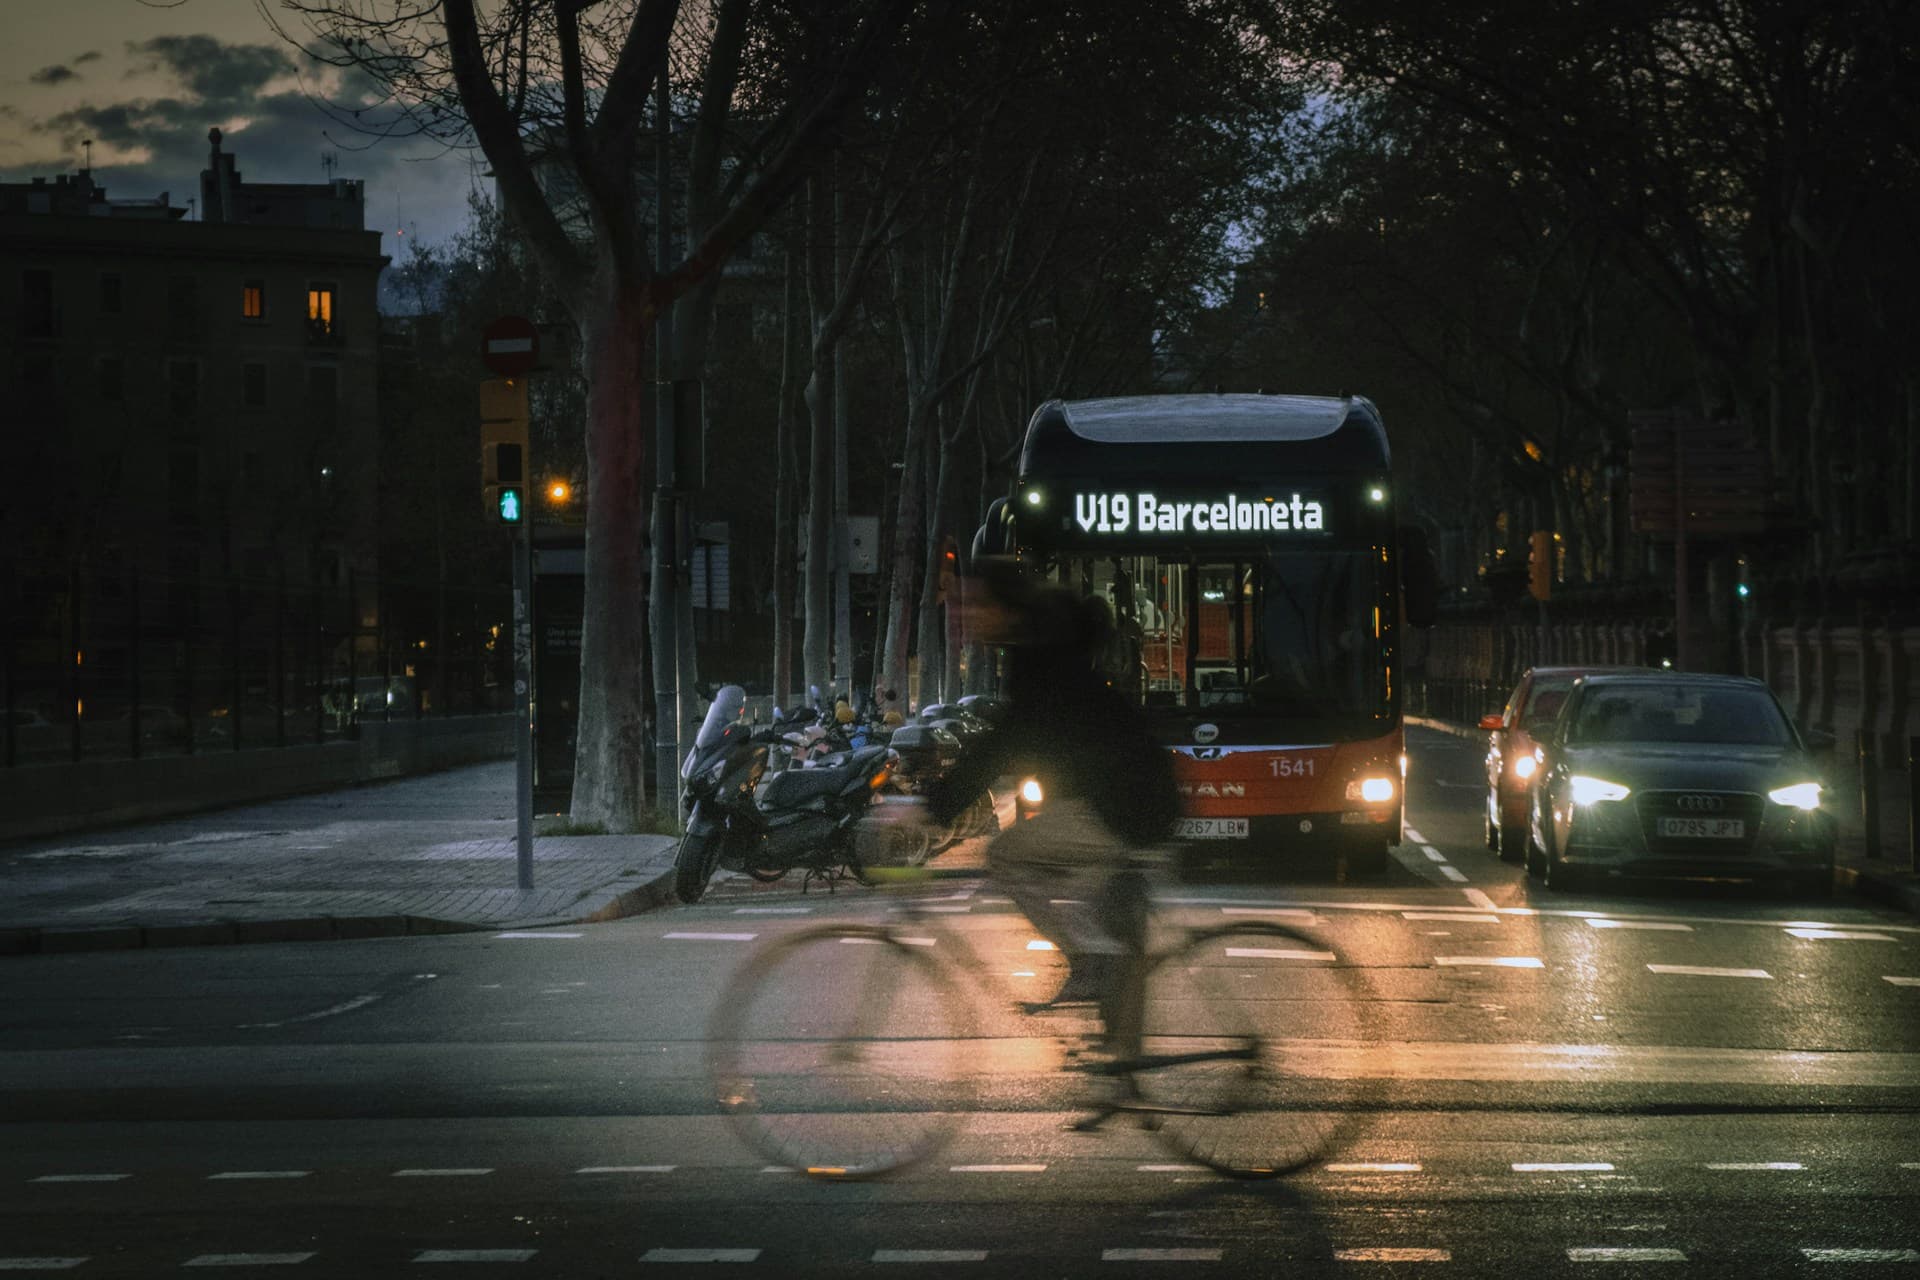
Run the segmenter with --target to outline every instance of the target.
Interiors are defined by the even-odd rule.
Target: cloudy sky
[[[309,95],[341,100],[352,92],[331,70],[306,61],[269,26],[252,0],[0,0],[6,38],[0,41],[0,181],[13,182],[75,170],[83,163],[82,139],[92,138],[94,174],[113,198],[151,197],[167,190],[178,207],[197,195],[199,172],[207,165],[207,130],[218,125],[246,181],[323,182],[323,154],[338,156],[333,176],[365,179],[368,227],[383,232],[383,251],[398,256],[407,236],[443,240],[465,223],[467,192],[478,179],[474,157],[424,140],[373,141],[328,120]]]

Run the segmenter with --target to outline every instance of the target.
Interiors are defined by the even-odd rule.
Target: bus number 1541
[[[1270,761],[1270,767],[1274,777],[1302,777],[1315,775],[1315,760],[1311,758],[1279,757]]]

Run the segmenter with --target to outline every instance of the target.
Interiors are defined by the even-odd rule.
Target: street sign
[[[494,320],[483,329],[481,349],[482,360],[490,371],[502,377],[520,377],[535,368],[539,353],[538,333],[532,322],[521,316],[505,316]]]
[[[1734,423],[1711,423],[1678,413],[1636,413],[1630,417],[1629,496],[1633,531],[1672,538],[1679,530],[1681,509],[1685,510],[1685,531],[1690,534],[1719,535],[1761,532],[1766,527],[1769,505],[1770,469],[1767,457],[1744,426]]]

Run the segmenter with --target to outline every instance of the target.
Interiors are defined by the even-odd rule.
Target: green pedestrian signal
[[[499,520],[506,524],[519,524],[522,520],[524,498],[519,487],[503,486],[497,489],[497,511]]]

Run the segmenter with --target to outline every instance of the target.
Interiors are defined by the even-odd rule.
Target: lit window
[[[334,288],[329,285],[313,285],[309,288],[308,311],[309,330],[320,335],[331,335],[334,327]]]
[[[263,319],[265,315],[264,306],[265,285],[262,279],[247,279],[243,284],[242,316],[248,319]]]

